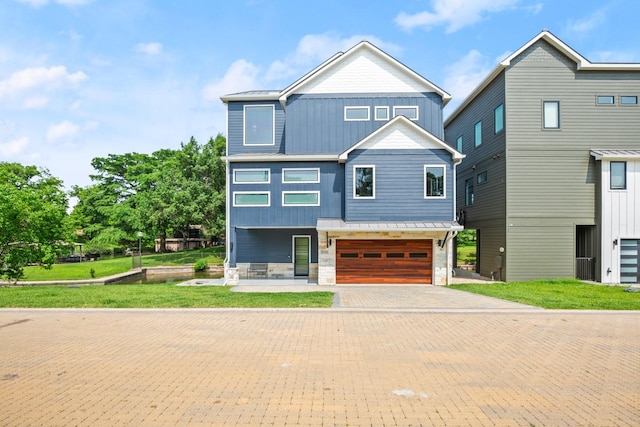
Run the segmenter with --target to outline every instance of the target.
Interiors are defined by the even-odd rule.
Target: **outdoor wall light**
[[[613,241],[613,245],[616,246],[618,245],[618,239],[614,239]]]

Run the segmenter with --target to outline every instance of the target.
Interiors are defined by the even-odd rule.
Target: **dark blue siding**
[[[454,205],[453,168],[450,152],[442,150],[355,150],[350,154],[345,166],[345,221],[449,221],[453,219]],[[354,199],[353,194],[353,165],[375,165],[375,199]],[[445,165],[445,199],[424,199],[424,165]]]
[[[264,162],[262,163],[231,163],[231,180],[228,184],[231,198],[230,205],[230,216],[229,220],[231,226],[272,227],[315,227],[318,218],[342,218],[343,212],[344,166],[336,162]],[[271,196],[271,203],[269,207],[233,207],[233,191],[269,191]],[[320,183],[304,184],[282,183],[282,168],[320,168]],[[313,191],[320,191],[320,206],[304,206],[298,207],[282,206],[282,191]],[[270,184],[233,184],[233,170],[255,168],[261,169],[269,168],[271,173]]]
[[[275,101],[262,101],[258,102],[228,102],[228,135],[227,139],[228,153],[230,155],[241,153],[252,153],[267,152],[284,153],[284,134],[285,114],[279,102]],[[275,105],[275,145],[263,146],[243,146],[244,107],[245,105]]]
[[[421,93],[399,94],[357,94],[299,95],[290,96],[286,109],[286,143],[285,152],[289,154],[312,153],[339,153],[343,152],[388,122],[374,120],[374,106],[389,106],[389,117],[392,118],[394,106],[419,106],[419,117],[416,123],[437,137],[443,140],[442,98],[436,93]],[[344,106],[370,106],[370,121],[344,121]]]
[[[235,229],[236,242],[233,249],[236,253],[234,257],[236,263],[262,262],[281,263],[291,263],[293,258],[292,255],[293,235],[307,235],[311,236],[311,263],[317,263],[318,253],[317,231],[314,229]]]

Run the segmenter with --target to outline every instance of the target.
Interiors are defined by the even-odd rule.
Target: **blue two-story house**
[[[260,265],[261,275],[270,278],[316,278],[319,285],[392,283],[449,284],[452,267],[451,240],[462,227],[456,221],[455,168],[464,156],[444,142],[443,107],[451,99],[449,94],[365,40],[346,52],[338,53],[282,91],[253,91],[226,95],[221,98],[228,108],[227,151],[227,257],[224,274],[230,284],[252,275]]]

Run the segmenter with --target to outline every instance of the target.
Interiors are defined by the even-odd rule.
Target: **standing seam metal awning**
[[[318,218],[316,226],[317,231],[361,231],[378,232],[401,231],[417,232],[434,231],[461,231],[465,228],[455,221],[446,222],[415,222],[411,221],[393,222],[373,222],[363,221],[347,222],[338,218]]]

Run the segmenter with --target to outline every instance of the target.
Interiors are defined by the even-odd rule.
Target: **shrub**
[[[194,271],[199,272],[207,270],[208,266],[208,263],[206,259],[197,259],[194,265]]]

